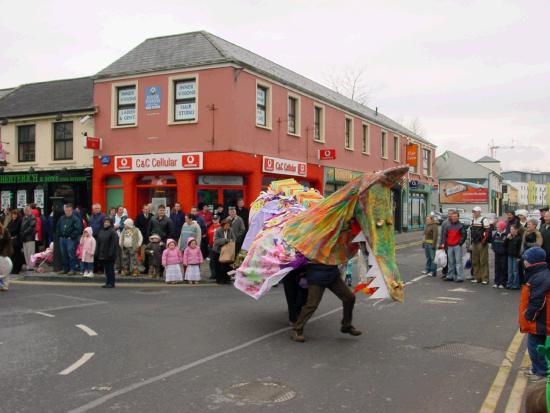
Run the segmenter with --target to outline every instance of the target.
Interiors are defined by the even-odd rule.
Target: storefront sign
[[[89,179],[85,176],[73,176],[51,175],[42,175],[35,173],[26,173],[24,174],[6,174],[0,175],[0,184],[11,184],[34,183],[45,183],[68,182],[85,182]]]
[[[482,183],[477,183],[467,181],[445,180],[441,180],[439,190],[440,198],[440,203],[445,204],[479,204],[488,203],[488,189],[486,186],[486,180]]]
[[[199,170],[203,169],[203,152],[195,152],[193,153],[173,153],[151,154],[140,155],[118,156],[115,157],[115,172],[128,172],[151,171],[187,170]]]
[[[189,99],[196,99],[196,82],[194,80],[190,81],[176,82],[176,100]]]
[[[44,208],[44,190],[42,189],[35,189],[34,192],[34,202],[38,208]]]
[[[23,208],[26,204],[27,206],[27,194],[26,190],[18,190],[17,193],[17,208]]]
[[[129,108],[127,109],[119,109],[118,112],[118,125],[126,125],[135,124],[136,122],[136,109],[134,108]]]
[[[2,209],[9,208],[11,208],[11,192],[9,191],[1,191],[0,198],[0,205]]]
[[[418,145],[414,144],[408,144],[406,147],[406,161],[407,165],[412,166],[410,167],[416,168],[418,164]]]
[[[417,189],[419,185],[419,184],[418,180],[413,180],[409,181],[409,188],[412,189]]]
[[[87,149],[97,150],[101,150],[102,146],[102,139],[98,137],[86,136],[84,136],[84,148]]]
[[[332,160],[336,159],[336,150],[334,149],[319,149],[318,152],[318,159],[321,160]]]
[[[127,87],[129,88],[119,89],[118,92],[118,104],[121,105],[126,105],[135,104],[136,102],[136,91],[135,87]]]
[[[303,176],[303,177],[307,176],[307,164],[302,162],[264,156],[262,166],[262,171],[266,173],[278,174],[282,175]]]
[[[145,110],[152,110],[161,108],[161,90],[160,86],[154,86],[150,87],[145,87]]]
[[[198,177],[198,185],[213,185],[220,186],[231,185],[240,186],[244,185],[244,180],[242,176],[218,175],[203,175]]]
[[[111,156],[101,156],[100,159],[101,164],[104,165],[109,165],[111,161]]]

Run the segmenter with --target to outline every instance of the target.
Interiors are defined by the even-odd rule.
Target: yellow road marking
[[[483,403],[478,413],[493,413],[495,410],[511,370],[512,364],[513,364],[524,337],[524,336],[518,329],[508,349],[495,378]]]
[[[401,244],[397,244],[395,248],[397,250],[403,249],[408,247],[422,244],[423,241],[419,240],[420,241],[415,241],[407,243]]]
[[[526,376],[524,375],[521,369],[517,374],[510,396],[506,405],[505,412],[508,413],[519,413],[521,409],[523,396],[526,388],[528,380]],[[521,365],[522,369],[529,367],[531,363],[529,358],[528,351],[526,350],[523,357]]]

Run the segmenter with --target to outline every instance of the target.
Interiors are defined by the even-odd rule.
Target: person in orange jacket
[[[522,287],[519,315],[519,319],[520,329],[522,333],[528,333],[527,347],[532,366],[531,371],[527,373],[530,381],[534,382],[547,379],[548,367],[545,357],[537,352],[537,346],[545,344],[546,338],[550,333],[550,316],[547,303],[550,298],[550,271],[546,264],[546,253],[541,247],[532,247],[525,252],[522,257],[528,282]]]

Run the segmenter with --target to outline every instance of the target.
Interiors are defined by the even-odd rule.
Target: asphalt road
[[[305,344],[290,341],[282,288],[275,289],[260,301],[255,301],[230,286],[156,287],[132,286],[107,290],[92,286],[76,286],[14,284],[8,293],[0,295],[0,412],[190,412],[381,412],[479,412],[485,401],[485,412],[503,411],[510,395],[519,391],[513,389],[525,343],[512,365],[503,371],[502,364],[516,331],[518,293],[468,283],[458,284],[429,277],[419,278],[424,254],[418,245],[399,250],[398,257],[404,280],[408,282],[405,303],[374,302],[361,296],[355,311],[354,325],[365,333],[357,338],[339,333],[340,303],[328,292],[316,314],[317,318],[307,326]],[[505,374],[503,387],[498,386],[498,376]]]

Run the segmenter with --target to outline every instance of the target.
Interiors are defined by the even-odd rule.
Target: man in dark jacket
[[[106,284],[101,287],[105,288],[115,288],[115,275],[114,264],[116,259],[119,242],[119,238],[112,225],[110,217],[105,217],[102,229],[98,233],[95,256],[102,264],[105,270],[106,280]]]
[[[147,203],[142,207],[142,212],[137,215],[135,221],[135,227],[140,231],[144,241],[142,246],[141,247],[141,257],[143,257],[143,264],[145,269],[141,274],[148,274],[149,266],[149,262],[148,257],[145,253],[145,247],[147,243],[145,240],[149,240],[149,233],[148,231],[149,223],[153,215],[150,212],[150,207]]]
[[[71,276],[78,274],[78,266],[75,254],[76,252],[76,246],[82,233],[82,221],[73,214],[73,208],[71,203],[65,205],[64,210],[65,214],[60,218],[57,224],[57,231],[63,263],[63,269],[59,274],[66,274],[70,272]]]
[[[23,244],[23,253],[25,258],[26,266],[27,270],[31,270],[33,266],[31,260],[31,256],[35,253],[36,237],[36,219],[32,212],[32,208],[28,205],[24,207],[24,213],[21,225],[21,236]]]
[[[550,314],[548,314],[547,298],[550,291],[550,271],[546,264],[546,255],[543,249],[539,247],[532,247],[523,254],[524,267],[528,281],[522,291],[522,297],[520,307],[520,325],[522,333],[528,332],[527,346],[532,365],[529,380],[533,382],[547,379],[548,367],[545,357],[537,352],[537,346],[545,344],[548,329],[550,322]]]
[[[355,300],[355,296],[341,278],[340,271],[336,265],[314,264],[308,264],[306,271],[306,277],[308,284],[308,296],[306,304],[302,308],[297,321],[295,322],[291,336],[291,339],[297,342],[304,342],[305,338],[303,332],[305,325],[317,308],[321,301],[325,289],[328,288],[342,301],[343,307],[343,317],[340,331],[345,334],[349,334],[353,336],[358,336],[362,334],[361,331],[355,329],[351,324]]]
[[[246,231],[248,231],[249,219],[249,209],[244,206],[244,200],[240,197],[237,202],[237,207],[236,212],[237,210],[237,215],[241,217],[244,223]]]
[[[92,205],[92,214],[90,215],[89,224],[92,229],[93,236],[97,241],[97,237],[100,231],[103,226],[103,223],[105,218],[105,214],[101,212],[101,206],[98,202]],[[100,261],[94,258],[94,272],[97,273],[103,272]]]
[[[544,221],[540,227],[540,231],[542,238],[543,242],[542,247],[545,251],[546,255],[546,261],[550,269],[550,212],[545,212],[543,217]]]
[[[464,225],[459,220],[459,216],[457,212],[452,212],[449,216],[449,222],[442,228],[440,249],[446,248],[448,257],[448,273],[444,280],[449,281],[464,282],[464,275],[462,261],[462,246],[466,239],[467,234]]]
[[[181,209],[181,203],[176,202],[173,207],[170,214],[170,219],[173,224],[173,231],[169,236],[174,239],[177,243],[179,239],[182,227],[185,221],[185,215]],[[148,239],[147,237],[143,239]]]
[[[148,234],[158,234],[161,238],[162,242],[166,243],[167,238],[171,236],[174,232],[174,228],[173,223],[170,218],[165,215],[165,205],[159,205],[157,209],[157,216],[152,217],[149,223],[148,228]]]
[[[511,210],[509,210],[505,212],[507,217],[506,224],[506,234],[508,235],[510,232],[510,227],[513,225],[518,225],[519,228],[519,218],[515,215],[515,211]]]

